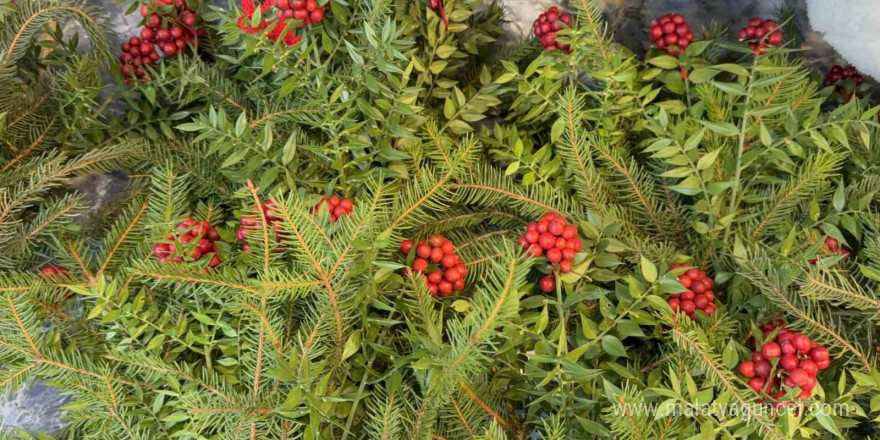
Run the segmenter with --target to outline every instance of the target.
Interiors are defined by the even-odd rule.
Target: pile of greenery
[[[285,26],[303,40],[291,46],[256,24],[279,11],[258,8],[246,18],[240,6],[222,9],[194,0],[185,2],[198,16],[201,35],[187,52],[146,67],[145,79],[125,84],[107,42],[107,17],[81,0],[0,1],[0,385],[13,390],[32,380],[44,380],[70,396],[62,432],[33,434],[42,439],[566,439],[865,439],[877,436],[880,389],[877,355],[880,317],[880,186],[877,110],[858,97],[837,108],[825,103],[830,93],[785,44],[756,52],[724,34],[698,37],[676,58],[654,48],[643,61],[608,37],[595,1],[572,1],[573,24],[557,33],[571,51],[544,51],[535,39],[498,48],[505,18],[501,5],[470,0],[435,2],[404,0],[327,0],[323,20],[300,30],[292,20]],[[764,339],[759,326],[775,319],[830,350],[831,361],[805,400],[796,386],[775,397],[753,390],[736,369]],[[448,298],[434,297],[399,245],[436,234],[451,240],[466,269],[466,287]],[[568,274],[557,273],[550,293],[537,285],[554,267],[544,258],[533,258],[516,241],[548,211],[576,226],[583,243]],[[713,277],[718,312],[677,315],[666,302],[686,290],[678,279],[686,262]],[[86,218],[87,200],[68,185],[77,178],[113,170],[128,172],[129,187],[113,204]],[[188,217],[214,225],[218,267],[191,256],[199,242],[183,243],[178,226]],[[333,222],[322,198],[334,195],[353,200],[352,210]],[[76,22],[89,36],[89,51],[60,30]],[[174,241],[179,262],[158,258],[153,245]],[[146,6],[171,14],[176,6],[139,1],[130,10]],[[109,104],[126,102],[124,117],[109,117]],[[766,412],[773,401],[792,403],[791,411]],[[118,85],[108,90],[101,79],[108,71]],[[31,437],[18,429],[9,438]]]

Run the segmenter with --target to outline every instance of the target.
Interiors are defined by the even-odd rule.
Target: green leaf
[[[669,55],[661,55],[656,57],[655,57],[648,60],[648,63],[661,68],[666,69],[671,69],[679,67],[679,61],[675,58]]]
[[[730,340],[725,346],[722,352],[722,360],[728,369],[733,369],[738,364],[739,360],[736,348],[736,345],[733,340]]]
[[[511,163],[510,163],[506,169],[505,173],[506,177],[516,173],[520,166],[520,162],[519,161],[515,161]]]
[[[236,122],[235,127],[235,134],[237,137],[241,137],[247,127],[247,117],[245,112],[241,112]]]
[[[657,269],[654,264],[643,255],[641,257],[641,272],[644,278],[649,282],[653,283],[657,278]]]
[[[737,83],[725,83],[713,81],[709,81],[709,83],[725,93],[736,96],[745,96],[747,93],[744,87]]]
[[[343,359],[347,359],[359,350],[361,346],[361,330],[359,329],[352,332],[347,341],[344,347],[343,354]]]
[[[734,125],[730,123],[726,122],[719,122],[707,121],[699,120],[698,122],[705,126],[710,130],[723,136],[733,136],[738,134],[739,132],[738,128]]]
[[[844,185],[842,181],[840,181],[836,190],[833,196],[832,203],[835,210],[839,212],[843,210],[845,206],[845,198]]]
[[[609,354],[616,357],[627,357],[626,350],[624,346],[620,340],[616,337],[612,335],[605,335],[602,339],[602,346],[604,351]]]
[[[825,411],[821,409],[815,412],[815,416],[817,421],[828,431],[834,435],[839,438],[843,438],[836,425],[830,415]]]
[[[720,71],[716,69],[707,67],[703,67],[695,69],[688,75],[688,79],[693,83],[698,84],[705,82],[710,79],[717,75]]]
[[[880,269],[875,268],[867,266],[863,264],[859,264],[859,268],[861,273],[865,276],[876,281],[880,281]]]
[[[669,399],[660,403],[657,408],[657,411],[654,416],[654,419],[657,420],[668,417],[674,414],[676,410],[678,403],[677,399]]]
[[[717,158],[721,151],[721,148],[707,154],[700,158],[696,166],[698,170],[704,170],[709,168],[713,166]]]

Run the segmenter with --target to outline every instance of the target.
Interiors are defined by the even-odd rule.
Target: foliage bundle
[[[880,395],[876,342],[880,317],[880,188],[877,111],[858,95],[837,108],[785,42],[755,50],[723,33],[688,40],[675,57],[658,47],[642,60],[609,39],[594,1],[573,1],[570,23],[552,20],[555,51],[535,39],[499,47],[504,17],[501,5],[473,1],[339,0],[312,2],[326,12],[292,45],[266,35],[276,29],[240,25],[276,19],[294,33],[296,21],[273,16],[291,8],[219,7],[188,0],[202,27],[197,48],[143,67],[150,81],[125,83],[119,63],[108,53],[103,13],[71,0],[0,1],[0,268],[0,385],[12,389],[43,379],[70,396],[63,430],[56,433],[9,432],[10,438],[129,439],[613,439],[859,439],[876,437]],[[817,375],[777,384],[772,396],[750,384],[738,366],[748,362],[768,321],[828,349]],[[451,296],[431,294],[440,286],[412,267],[418,240],[449,239],[464,280]],[[69,183],[79,177],[113,170],[128,172],[127,191],[96,215]],[[668,304],[712,291],[714,303],[680,316]],[[60,30],[74,20],[92,38],[89,52]],[[102,68],[106,67],[118,86],[103,94]],[[106,111],[115,102],[127,103],[124,117]],[[547,243],[532,251],[530,237]]]

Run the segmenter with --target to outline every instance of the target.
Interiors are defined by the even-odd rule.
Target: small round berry
[[[539,281],[539,287],[543,292],[548,293],[554,291],[556,287],[555,277],[551,274],[544,277]]]
[[[431,261],[436,262],[440,262],[444,256],[443,251],[439,248],[433,248],[431,252],[430,257]]]
[[[707,315],[714,315],[717,311],[717,306],[714,304],[709,303],[703,310]]]
[[[550,233],[555,236],[561,236],[565,230],[565,226],[562,222],[558,221],[554,221],[552,222],[551,222],[548,228],[549,233]]]
[[[564,248],[566,249],[562,249],[562,256],[563,260],[568,262],[572,261],[575,257],[576,255],[574,251],[568,248]]]
[[[777,31],[772,32],[768,38],[767,42],[771,45],[776,46],[782,43],[783,41],[783,36],[782,32],[777,30]]]
[[[802,369],[808,373],[813,377],[814,377],[818,374],[819,368],[817,363],[811,359],[803,359],[798,362],[798,367]]]
[[[537,223],[536,229],[539,233],[543,234],[548,232],[549,225],[549,221],[543,219]]]
[[[755,362],[755,371],[757,376],[762,377],[769,377],[772,368],[771,364],[768,360],[765,359]]]
[[[698,309],[705,309],[707,305],[708,307],[709,302],[705,296],[706,295],[699,294],[701,295],[696,295],[694,299],[693,298],[694,303]]]
[[[444,279],[450,283],[454,283],[461,279],[461,275],[457,270],[453,268],[448,268],[444,273]]]
[[[766,342],[761,348],[761,352],[765,359],[771,359],[780,357],[781,353],[781,347],[775,342]]]
[[[752,361],[743,361],[739,366],[739,371],[743,376],[747,378],[751,378],[755,377],[755,363]]]
[[[800,368],[794,368],[789,374],[789,378],[798,386],[802,388],[810,382],[812,378],[810,376],[806,371]]]
[[[556,239],[552,234],[544,232],[539,237],[538,243],[540,247],[546,250],[550,249],[555,247]]]
[[[441,236],[436,234],[432,234],[429,238],[428,240],[428,244],[432,247],[440,247],[446,240]]]
[[[429,293],[432,297],[436,297],[439,293],[439,289],[437,284],[429,284],[428,287]]]
[[[534,243],[538,242],[540,235],[536,230],[529,230],[525,233],[524,237],[527,242],[531,244]]]
[[[570,273],[573,268],[572,263],[569,261],[565,261],[565,260],[559,263],[560,271],[563,273]]]
[[[794,354],[798,351],[797,350],[791,342],[790,338],[789,340],[782,341],[778,344],[780,344],[781,352],[783,355]]]
[[[819,346],[821,347],[815,347],[810,350],[809,354],[810,358],[818,363],[825,360],[829,360],[830,356],[828,351],[826,348]]]
[[[686,313],[692,313],[696,310],[696,306],[694,302],[690,300],[685,299],[681,301],[681,309]]]
[[[413,261],[412,266],[413,270],[417,272],[423,272],[427,269],[428,265],[428,263],[425,259],[421,258],[418,258]]]
[[[539,257],[543,255],[543,249],[540,245],[536,244],[532,244],[529,249],[529,252],[532,257]]]
[[[463,278],[461,278],[453,284],[453,289],[456,291],[462,290],[465,286],[465,282]]]
[[[779,364],[780,367],[786,370],[790,371],[798,367],[798,360],[796,355],[792,354],[786,354],[781,357]]]
[[[461,277],[465,277],[467,273],[467,269],[466,265],[459,263],[454,268],[460,273]]]
[[[760,377],[754,377],[749,380],[748,384],[751,389],[755,392],[760,394],[763,387],[765,383],[765,379]]]
[[[427,281],[430,283],[437,284],[441,281],[442,281],[444,277],[443,272],[439,271],[431,271],[426,277]]]
[[[679,298],[671,298],[667,301],[671,309],[675,312],[677,312],[680,308],[680,306],[681,302]]]
[[[561,237],[558,237],[555,242],[555,246],[554,247],[560,250],[567,249],[567,243],[565,239]]]
[[[572,238],[574,239],[568,239],[567,242],[567,248],[570,249],[576,253],[576,252],[581,251],[580,250],[582,246],[582,242],[581,240],[577,238]]]
[[[559,249],[554,247],[554,248],[549,249],[546,254],[549,261],[553,263],[557,263],[561,261],[562,261],[562,253]]]
[[[309,12],[314,11],[319,8],[318,7],[317,2],[314,0],[307,0],[305,4],[306,8]]]
[[[404,253],[404,254],[408,254],[413,247],[415,243],[411,240],[407,239],[402,241],[400,247],[400,251]]]
[[[662,27],[663,32],[666,34],[670,34],[676,31],[676,24],[671,22],[666,22]]]
[[[694,299],[696,295],[693,291],[689,290],[686,291],[681,293],[681,298],[684,300],[692,300]]]
[[[417,256],[424,259],[431,257],[432,252],[432,248],[426,244],[421,244],[417,247],[416,254]]]
[[[710,290],[703,293],[703,294],[707,299],[710,303],[714,302],[716,298],[714,292]]]
[[[209,267],[215,267],[221,264],[221,261],[218,256],[216,252],[215,252],[212,257],[209,263]]]
[[[447,240],[441,244],[441,249],[444,254],[449,255],[453,254],[454,250],[454,245],[451,241]]]
[[[450,268],[456,266],[457,263],[455,257],[452,255],[444,255],[441,260],[440,262],[442,267],[446,268]]]
[[[792,344],[797,351],[801,353],[808,353],[812,347],[811,341],[809,337],[803,334],[796,334],[792,340]]]

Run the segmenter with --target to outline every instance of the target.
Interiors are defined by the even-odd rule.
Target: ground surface
[[[617,40],[638,53],[645,52],[648,39],[645,31],[653,17],[670,12],[680,12],[687,18],[692,29],[707,27],[713,22],[736,29],[743,26],[747,19],[754,16],[771,17],[776,8],[786,4],[792,6],[801,16],[798,23],[802,31],[807,64],[818,69],[823,69],[839,60],[833,50],[823,42],[820,36],[810,30],[806,19],[804,0],[602,0],[610,30]],[[0,399],[0,420],[4,425],[20,427],[32,432],[37,431],[51,432],[61,427],[62,407],[66,399],[54,389],[43,384],[33,384]],[[542,11],[555,4],[566,4],[574,0],[553,1],[549,0],[501,0],[507,9],[510,22],[508,28],[512,38],[527,36],[531,30],[531,23]],[[116,173],[84,179],[76,184],[77,189],[87,194],[94,206],[93,213],[125,187],[126,178]],[[129,2],[119,3],[115,0],[89,0],[93,4],[98,5],[110,16],[116,40],[114,47],[118,49],[120,42],[138,32],[141,17],[137,14],[125,15]],[[226,0],[214,0],[215,4],[224,5],[228,4]]]

